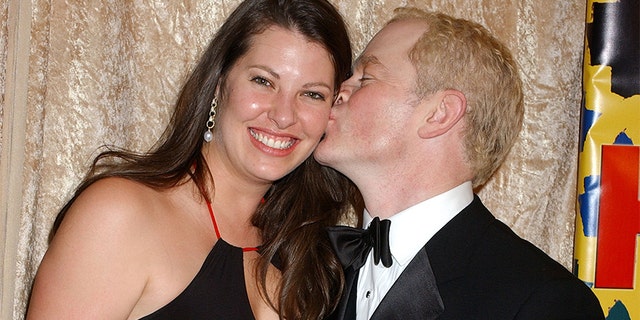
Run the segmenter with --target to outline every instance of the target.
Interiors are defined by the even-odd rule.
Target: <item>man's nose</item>
[[[334,105],[340,105],[344,103],[344,97],[342,93],[342,91],[340,91],[337,96],[335,100]]]
[[[351,86],[345,85],[344,82],[341,86],[337,96],[334,103],[337,106],[345,103],[348,102],[350,96],[353,88]]]

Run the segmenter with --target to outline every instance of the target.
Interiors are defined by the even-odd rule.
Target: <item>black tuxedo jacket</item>
[[[376,320],[401,319],[405,320],[430,319],[483,319],[492,320],[509,319],[530,320],[565,319],[604,319],[602,308],[591,290],[562,266],[532,244],[519,237],[507,226],[495,218],[476,196],[471,204],[438,231],[409,264],[377,308],[371,319]],[[346,269],[345,273],[346,283],[345,292],[337,309],[329,319],[355,319],[355,296],[358,270]],[[435,282],[428,276],[431,271],[435,275]],[[429,289],[437,285],[437,294]]]

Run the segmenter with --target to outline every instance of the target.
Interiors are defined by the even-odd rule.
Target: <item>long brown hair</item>
[[[335,7],[326,0],[245,0],[235,9],[216,33],[180,92],[169,124],[162,136],[149,153],[139,153],[110,147],[95,158],[88,174],[78,187],[72,199],[62,209],[55,220],[51,236],[56,232],[65,214],[78,195],[95,181],[107,177],[116,176],[138,181],[152,188],[168,189],[192,180],[202,191],[213,182],[205,159],[201,152],[206,121],[216,87],[223,87],[228,73],[237,60],[247,52],[253,38],[269,27],[276,26],[299,32],[313,42],[321,44],[330,53],[335,71],[335,92],[350,72],[352,53],[346,25]],[[336,224],[349,207],[359,204],[359,195],[350,181],[332,169],[320,166],[311,156],[290,174],[275,182],[264,197],[268,200],[259,207],[251,222],[260,229],[263,242],[260,261],[256,270],[262,294],[266,297],[266,273],[270,263],[277,261],[282,273],[277,304],[280,317],[291,319],[321,319],[334,309],[342,289],[343,278],[341,265],[335,257],[326,237],[325,227]]]

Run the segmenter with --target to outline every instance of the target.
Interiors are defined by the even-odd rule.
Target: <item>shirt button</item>
[[[367,291],[365,295],[365,298],[369,299],[371,295],[371,291]]]

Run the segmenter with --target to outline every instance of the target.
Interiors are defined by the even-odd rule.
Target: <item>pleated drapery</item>
[[[194,62],[216,29],[239,0],[119,0],[84,1],[0,0],[0,156],[0,218],[0,248],[2,255],[1,319],[22,319],[32,279],[47,246],[47,236],[56,213],[69,197],[101,145],[108,144],[144,151],[151,147],[168,121],[169,113],[178,91]],[[572,264],[577,155],[585,10],[585,1],[487,0],[432,0],[412,1],[390,0],[333,0],[349,24],[356,55],[391,15],[393,8],[403,5],[412,5],[478,21],[486,26],[512,50],[520,66],[524,82],[526,110],[524,128],[506,163],[479,193],[485,204],[520,235],[532,242],[570,269]]]

